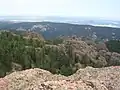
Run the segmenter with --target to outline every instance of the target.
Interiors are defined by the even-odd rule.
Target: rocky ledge
[[[68,77],[67,77],[60,75],[54,75],[49,72],[45,70],[39,69],[38,68],[15,72],[11,74],[6,76],[6,77],[0,79],[0,90],[120,90],[120,67],[116,66],[116,67],[96,68],[88,67],[84,69],[80,69],[74,74]]]

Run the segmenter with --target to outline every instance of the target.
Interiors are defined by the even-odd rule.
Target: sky
[[[32,16],[65,16],[69,17],[73,16],[82,17],[80,16],[89,17],[101,17],[106,18],[119,19],[120,21],[120,0],[0,0],[0,16]]]

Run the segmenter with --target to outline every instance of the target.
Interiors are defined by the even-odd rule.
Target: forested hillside
[[[14,34],[10,32],[1,32],[0,37],[0,56],[0,75],[3,76],[8,72],[11,72],[15,70],[19,70],[31,68],[36,68],[34,67],[46,69],[54,73],[58,73],[57,72],[61,73],[65,74],[63,73],[71,74],[70,62],[69,61],[70,58],[63,53],[60,49],[58,50],[57,46],[51,45],[46,45],[47,42],[39,40],[40,39],[29,38],[29,39],[19,35]],[[67,73],[65,70],[64,72],[64,70],[65,69],[70,72]],[[47,43],[51,43],[53,42],[49,42]],[[56,43],[56,40],[55,42],[52,43]]]
[[[58,39],[44,41],[43,37],[35,35],[35,33],[31,32],[26,36],[26,34],[16,34],[12,32],[5,31],[1,31],[0,34],[0,76],[5,76],[5,75],[15,71],[28,69],[31,68],[39,68],[47,70],[52,72],[53,73],[66,75],[67,76],[72,74],[77,70],[80,68],[84,68],[87,66],[97,67],[97,68],[109,66],[114,65],[120,65],[120,54],[112,52],[109,52],[105,44],[103,43],[96,43],[92,41],[83,41],[79,38],[74,38],[76,37],[65,39],[58,38]]]
[[[118,40],[111,40],[107,42],[106,43],[106,44],[108,48],[111,52],[116,52],[120,53],[120,41]]]

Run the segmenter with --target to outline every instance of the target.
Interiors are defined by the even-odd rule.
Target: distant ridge
[[[100,26],[104,27],[102,26],[107,27],[119,27],[120,29],[120,21],[116,20],[111,20],[100,18],[86,17],[67,17],[53,16],[0,16],[0,21],[8,21],[16,23],[21,22],[43,22],[43,21],[47,22],[51,22],[64,23],[68,23],[82,25],[95,25]]]
[[[46,39],[51,39],[56,38],[60,36],[70,36],[74,35],[82,37],[90,37],[94,36],[95,33],[98,39],[110,39],[110,40],[114,38],[115,39],[120,39],[120,28],[112,27],[107,27],[90,25],[82,24],[84,25],[73,24],[67,23],[63,22],[65,23],[59,22],[61,23],[53,22],[44,22],[46,21],[42,22],[21,22],[17,23],[11,22],[4,21],[6,22],[1,21],[3,22],[0,22],[0,30],[10,30],[25,31],[30,31],[28,30],[32,31],[42,34],[42,36]]]

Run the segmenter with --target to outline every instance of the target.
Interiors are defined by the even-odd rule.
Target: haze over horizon
[[[120,5],[120,0],[43,0],[10,0],[0,0],[0,16],[53,16],[70,17],[98,17],[107,19],[120,20]]]

